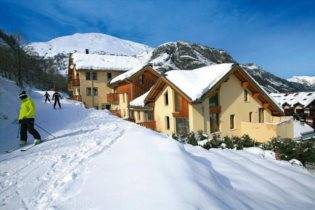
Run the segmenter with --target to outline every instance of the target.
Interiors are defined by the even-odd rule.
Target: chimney
[[[85,53],[88,54],[89,54],[89,49],[85,49]]]

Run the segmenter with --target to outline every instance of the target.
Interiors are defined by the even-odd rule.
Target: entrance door
[[[189,122],[187,118],[175,118],[176,120],[176,133],[181,135],[186,134],[189,132]]]
[[[218,132],[219,130],[219,114],[217,113],[210,113],[210,131],[211,133]]]

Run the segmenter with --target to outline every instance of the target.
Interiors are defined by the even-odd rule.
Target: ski
[[[16,150],[21,149],[28,146],[32,146],[29,144],[22,146],[16,146],[10,149],[5,151],[5,153],[10,153]]]
[[[46,142],[56,139],[57,137],[49,139],[44,139],[40,142],[42,143],[29,145],[26,147],[24,147],[19,150],[22,152],[23,152],[28,150],[36,146],[45,142]]]

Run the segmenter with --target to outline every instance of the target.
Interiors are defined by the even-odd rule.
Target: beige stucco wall
[[[293,124],[292,120],[290,120],[278,124],[272,123],[257,123],[241,122],[242,133],[240,134],[246,134],[258,141],[263,142],[269,141],[271,139],[275,137],[286,138],[293,138]]]
[[[108,81],[107,78],[107,72],[111,72],[112,74],[112,78],[116,77],[117,76],[123,72],[120,72],[107,70],[109,71],[94,71],[97,72],[97,80],[86,80],[86,77],[85,70],[79,70],[80,88],[80,93],[83,101],[88,108],[92,107],[92,96],[87,96],[86,94],[86,90],[87,86],[92,88],[92,83],[93,81],[93,86],[98,88],[98,96],[94,96],[94,106],[96,106],[100,109],[102,105],[103,104],[107,104],[107,94],[113,92],[111,88],[107,86]]]
[[[156,130],[163,133],[170,134],[175,133],[175,120],[172,114],[173,113],[175,108],[174,103],[174,92],[172,88],[168,86],[167,86],[157,98],[155,102],[154,109],[154,118],[156,122]],[[168,94],[169,103],[166,107],[164,99],[164,95],[167,90]],[[168,116],[170,120],[170,128],[168,131],[166,128],[166,121],[165,117]]]
[[[219,92],[219,103],[221,107],[221,112],[219,115],[220,130],[221,136],[240,136],[246,133],[250,134],[251,137],[261,141],[266,141],[266,139],[270,140],[270,137],[280,136],[283,137],[288,137],[293,136],[293,124],[289,122],[276,125],[274,124],[283,121],[283,117],[272,116],[271,112],[265,108],[264,113],[264,123],[275,123],[272,125],[262,123],[258,123],[259,118],[258,109],[263,107],[262,105],[252,97],[250,91],[248,91],[248,101],[244,101],[244,90],[241,85],[241,82],[232,74],[227,82],[222,83]],[[209,98],[206,98],[202,103],[198,104],[189,105],[189,123],[191,131],[195,131],[202,130],[209,133],[210,131],[209,104]],[[235,128],[230,130],[230,115],[235,114]],[[249,123],[249,112],[252,112],[252,123]]]
[[[195,131],[204,130],[204,121],[205,117],[204,114],[205,114],[204,110],[203,103],[199,103],[201,104],[189,104],[188,108],[189,110],[189,130],[191,131]]]
[[[232,136],[233,135],[239,136],[242,134],[241,127],[241,122],[249,122],[249,112],[252,112],[252,123],[258,123],[259,117],[258,109],[263,107],[257,100],[252,97],[252,95],[249,90],[248,95],[248,101],[244,101],[244,90],[241,85],[241,82],[233,75],[231,75],[228,81],[223,83],[220,88],[219,95],[219,102],[221,106],[220,121],[220,132],[224,135]],[[264,109],[264,122],[272,122],[272,116],[269,110]],[[230,130],[230,115],[235,114],[235,129]]]
[[[129,118],[129,110],[128,108],[129,102],[127,93],[121,93],[123,94],[119,94],[119,102],[118,109],[121,110],[121,117],[125,119]]]
[[[146,122],[146,120],[145,111],[143,110],[133,110],[133,118],[135,121],[135,123]]]

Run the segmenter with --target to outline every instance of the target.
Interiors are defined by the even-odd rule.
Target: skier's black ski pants
[[[59,99],[55,99],[54,104],[54,110],[56,107],[57,102],[59,106],[60,109],[61,107],[60,100]]]
[[[48,99],[49,103],[50,101],[49,97],[47,97],[45,99],[45,103],[46,103]]]
[[[27,118],[29,119],[24,119],[20,121],[20,127],[21,125],[20,132],[20,140],[23,141],[27,141],[27,131],[31,134],[33,135],[34,139],[41,139],[41,137],[37,130],[34,127],[34,118]]]

